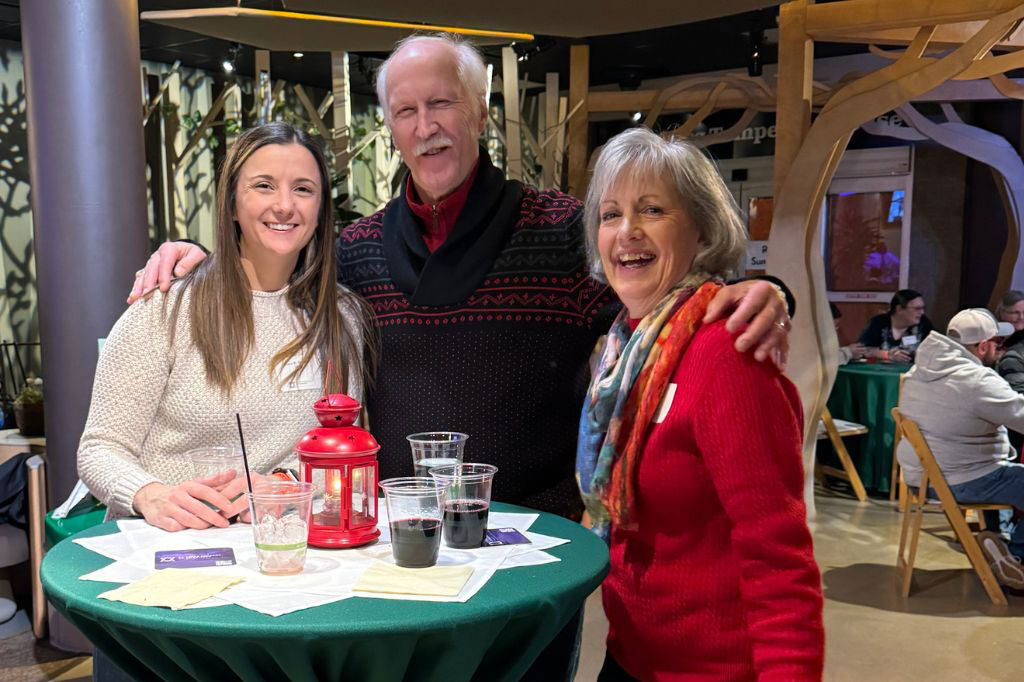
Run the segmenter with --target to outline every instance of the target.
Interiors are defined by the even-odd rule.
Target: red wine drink
[[[446,544],[451,548],[469,549],[481,547],[486,532],[489,507],[488,500],[446,500],[444,507],[444,536]]]
[[[446,543],[449,547],[467,549],[480,547],[486,534],[489,507],[493,477],[498,467],[483,463],[463,463],[431,468],[430,473],[433,479],[444,485],[447,499],[443,502],[444,535]]]
[[[419,568],[433,566],[437,559],[441,536],[441,521],[437,519],[413,518],[390,522],[391,538],[393,546],[393,555],[398,566],[413,568]]]
[[[443,515],[443,504],[446,497],[446,488],[431,478],[411,477],[382,480],[379,485],[384,490],[390,526],[393,558],[398,566],[417,568],[432,566],[436,563],[441,537],[441,519]]]

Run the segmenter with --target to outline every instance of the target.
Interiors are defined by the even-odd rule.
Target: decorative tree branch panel
[[[783,6],[779,41],[808,42],[813,31],[828,31],[831,36],[847,30],[877,30],[918,26],[913,42],[891,65],[853,80],[835,91],[807,131],[793,130],[802,116],[783,115],[785,105],[799,100],[807,91],[807,58],[780,65],[778,133],[776,144],[776,179],[784,177],[776,198],[774,218],[769,243],[768,272],[783,278],[797,297],[801,311],[794,321],[789,374],[800,390],[805,412],[805,464],[808,471],[813,457],[816,427],[835,377],[839,349],[825,293],[825,273],[821,256],[818,220],[824,195],[852,133],[860,125],[964,73],[984,73],[992,63],[991,48],[1013,30],[1024,15],[1024,3],[993,0],[966,3],[947,0],[903,0],[897,4],[884,0],[845,0],[824,5],[810,5],[802,0]],[[936,30],[936,24],[978,20],[985,22],[958,47],[941,58],[923,56]],[[784,132],[790,135],[796,153],[780,162],[779,143]]]

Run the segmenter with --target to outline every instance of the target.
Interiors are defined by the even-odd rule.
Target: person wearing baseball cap
[[[973,308],[958,312],[950,321],[945,335],[933,331],[918,347],[914,365],[906,375],[901,392],[899,406],[902,413],[919,425],[956,499],[963,503],[1009,504],[1024,511],[1024,465],[1009,462],[1012,451],[1007,434],[1007,427],[1024,432],[1024,396],[1018,393],[992,369],[1001,355],[1001,341],[1015,331],[1011,325],[998,321],[987,309]],[[1018,524],[1008,545],[996,532],[988,531],[979,532],[978,539],[999,581],[1008,587],[1024,590],[1024,524]],[[896,452],[907,484],[915,489],[921,481],[921,465],[910,443],[903,439]]]
[[[983,308],[971,308],[959,312],[950,321],[947,328],[947,333],[950,338],[971,349],[978,350],[979,345],[984,344],[982,352],[984,356],[976,354],[985,367],[994,367],[998,361],[1001,350],[1001,341],[1014,333],[1015,329],[1010,323],[998,321],[991,312]]]

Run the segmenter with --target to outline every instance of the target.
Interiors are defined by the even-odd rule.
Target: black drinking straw
[[[239,413],[236,413],[236,419],[241,446],[246,477],[247,481],[248,489],[250,496],[253,494],[253,489],[248,462],[241,422]]]

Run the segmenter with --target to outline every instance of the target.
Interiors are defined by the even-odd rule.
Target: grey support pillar
[[[133,271],[144,263],[148,250],[140,71],[139,16],[136,0],[35,0],[20,3],[27,103],[29,160],[46,412],[49,492],[51,504],[60,503],[77,481],[76,451],[88,411],[98,351],[97,340],[105,337],[123,310]]]

